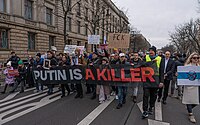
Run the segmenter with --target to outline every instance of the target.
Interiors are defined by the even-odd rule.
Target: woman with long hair
[[[185,103],[188,111],[189,119],[192,123],[196,123],[195,116],[194,118],[193,112],[193,108],[197,106],[199,104],[200,100],[200,90],[198,86],[184,86],[183,98],[182,102],[184,105]],[[185,66],[200,66],[199,54],[195,52],[191,54],[188,58],[185,63]]]

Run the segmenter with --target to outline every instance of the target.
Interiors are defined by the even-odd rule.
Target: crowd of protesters
[[[37,92],[42,92],[44,88],[44,85],[33,79],[33,75],[32,71],[34,68],[41,69],[48,67],[50,70],[58,66],[71,66],[75,65],[92,66],[97,66],[101,69],[108,68],[113,64],[118,65],[130,65],[136,67],[141,67],[150,66],[155,69],[155,74],[159,76],[160,81],[158,87],[147,86],[143,86],[143,110],[142,119],[146,118],[150,115],[152,115],[156,100],[166,105],[168,95],[171,97],[175,97],[183,101],[183,104],[186,104],[189,115],[189,120],[194,123],[196,122],[195,118],[193,114],[192,109],[199,103],[200,99],[200,91],[199,87],[193,86],[177,86],[177,67],[187,65],[185,66],[192,65],[199,66],[199,54],[195,53],[188,55],[187,59],[185,54],[175,53],[173,54],[169,51],[163,52],[157,52],[156,47],[152,46],[147,53],[139,52],[124,53],[120,51],[120,50],[114,53],[109,54],[105,49],[100,52],[98,52],[96,48],[95,51],[91,53],[82,53],[77,48],[73,54],[65,53],[56,53],[57,49],[54,47],[50,50],[46,52],[46,55],[42,55],[38,52],[34,58],[30,56],[28,58],[28,62],[24,62],[14,53],[16,52],[11,52],[11,57],[7,60],[6,68],[3,73],[5,74],[5,87],[1,93],[4,94],[8,86],[12,87],[10,93],[14,93],[20,84],[21,88],[20,93],[24,92],[24,88],[27,84],[29,88],[30,87],[36,87]],[[137,83],[130,87],[123,85],[95,84],[88,84],[86,81],[86,94],[91,94],[91,100],[98,98],[100,104],[106,101],[110,100],[110,96],[114,96],[118,101],[116,108],[121,109],[126,102],[126,98],[128,91],[129,87],[132,95],[132,100],[135,104],[137,101],[137,97],[139,88],[139,84]],[[73,92],[76,93],[75,98],[83,98],[83,89],[83,84],[75,84],[67,83],[65,84],[58,85],[62,93],[61,98],[65,97],[65,90],[67,90],[67,95]],[[50,84],[46,84],[48,90],[47,94],[50,95],[54,93],[54,85]],[[14,77],[9,75],[8,70],[12,70],[17,68],[18,72],[18,75]],[[45,64],[44,59],[50,60],[50,63]],[[175,96],[176,92],[179,95]],[[169,94],[169,89],[171,90]],[[196,94],[197,96],[192,95]]]

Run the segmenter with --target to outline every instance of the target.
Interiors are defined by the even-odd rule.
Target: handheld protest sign
[[[43,68],[46,69],[50,69],[50,60],[49,59],[45,59],[43,64]]]
[[[16,76],[19,76],[19,73],[17,69],[13,70],[8,70],[9,77],[10,76],[14,76],[12,77]]]

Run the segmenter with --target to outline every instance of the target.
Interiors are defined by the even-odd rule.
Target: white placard
[[[178,66],[177,70],[178,74],[177,79],[178,85],[188,85],[188,86],[192,85],[196,86],[200,86],[200,66]]]
[[[100,35],[88,35],[88,44],[99,44],[100,42]]]
[[[64,49],[64,53],[68,53],[71,54],[75,52],[77,45],[66,45]]]
[[[85,47],[83,46],[76,46],[76,48],[80,50],[80,54],[83,54]]]

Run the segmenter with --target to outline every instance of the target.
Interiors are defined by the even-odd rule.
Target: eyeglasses
[[[192,59],[195,59],[193,60],[198,59],[199,59],[199,57],[192,57]]]

